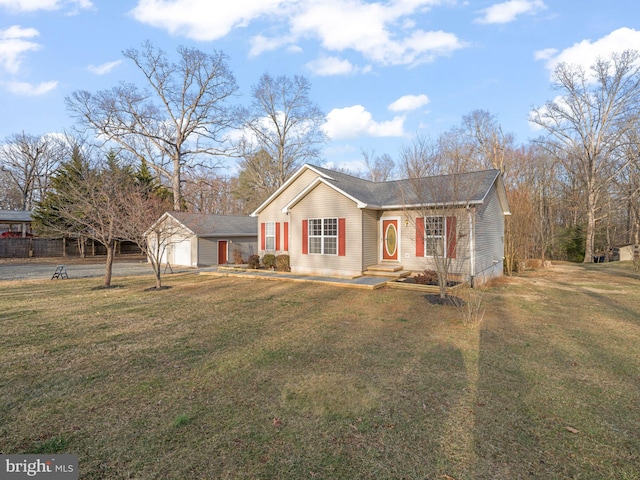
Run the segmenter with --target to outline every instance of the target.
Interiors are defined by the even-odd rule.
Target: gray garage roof
[[[246,216],[213,215],[187,212],[166,212],[171,216],[198,236],[202,237],[241,236],[257,236],[258,232],[258,227],[257,218]]]

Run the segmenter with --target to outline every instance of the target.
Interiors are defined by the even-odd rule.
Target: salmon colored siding
[[[424,257],[424,235],[425,229],[424,220],[423,216],[416,219],[416,257]]]
[[[306,255],[307,253],[308,255],[308,221],[309,220],[306,219],[302,220],[302,254]]]
[[[341,217],[338,221],[338,256],[346,256],[346,219]]]
[[[284,222],[283,227],[284,230],[283,235],[283,244],[284,242],[283,250],[287,252],[288,252],[289,248],[288,244],[289,234],[289,222]]]

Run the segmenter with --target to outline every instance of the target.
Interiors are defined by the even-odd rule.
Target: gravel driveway
[[[85,260],[81,262],[75,261],[65,262],[64,258],[58,259],[26,259],[4,260],[0,263],[0,281],[23,280],[50,280],[56,269],[57,265],[63,264],[70,279],[97,277],[103,276],[105,269],[104,261],[94,260]],[[152,266],[143,260],[134,261],[128,260],[124,261],[116,259],[113,265],[113,277],[145,275],[153,276]],[[186,267],[173,267],[174,274],[180,271],[194,271]]]

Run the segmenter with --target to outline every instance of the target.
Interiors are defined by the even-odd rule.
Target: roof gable
[[[326,177],[326,174],[322,171],[331,171],[308,164],[304,164],[286,180],[284,184],[265,200],[255,211],[250,214],[251,217],[255,217],[261,212],[302,175],[306,171],[311,170],[319,176],[322,177]]]

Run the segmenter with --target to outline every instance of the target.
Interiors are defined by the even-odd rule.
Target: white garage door
[[[191,266],[191,244],[190,240],[184,240],[173,245],[173,264],[178,265]]]

